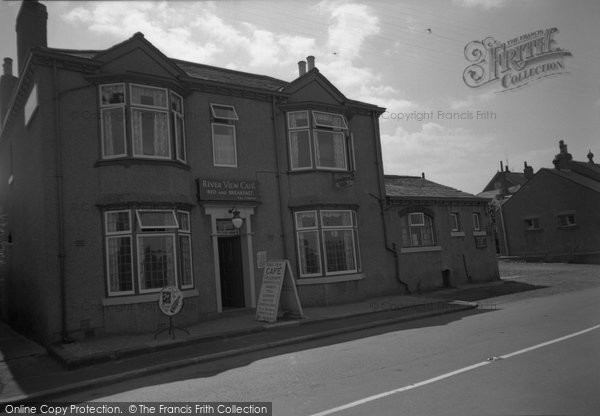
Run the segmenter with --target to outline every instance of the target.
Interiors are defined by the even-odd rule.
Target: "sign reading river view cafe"
[[[258,201],[258,182],[253,180],[223,179],[216,179],[200,178],[196,180],[198,189],[198,195],[200,200],[215,200],[238,201]]]

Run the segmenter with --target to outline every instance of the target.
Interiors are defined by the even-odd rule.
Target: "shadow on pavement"
[[[430,294],[430,296],[441,299],[456,299],[473,302],[475,301],[517,293],[547,288],[549,286],[538,285],[534,285],[516,281],[503,281],[499,284],[495,285],[489,285],[480,287],[464,288],[456,289],[449,291],[442,291]]]
[[[467,317],[490,312],[490,310],[471,309],[453,313],[433,316],[425,318],[363,329],[292,344],[253,351],[197,364],[192,364],[156,374],[150,374],[97,388],[93,391],[83,391],[61,396],[49,397],[48,400],[66,400],[80,402],[102,398],[142,388],[194,379],[208,378],[233,369],[246,367],[257,361],[281,355],[334,345],[389,333],[427,327],[442,326]],[[187,346],[175,350],[159,352],[125,360],[95,366],[95,371],[111,372],[109,367],[118,366],[121,371],[155,364],[168,360],[172,360],[174,355],[179,359],[205,354],[216,349],[237,349],[260,343],[267,345],[286,338],[294,337],[348,325],[355,325],[368,317],[356,317],[345,320],[343,324],[338,321],[334,321],[298,326],[223,340]],[[394,312],[386,312],[381,315],[390,314]]]

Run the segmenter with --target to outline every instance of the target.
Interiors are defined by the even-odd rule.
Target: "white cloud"
[[[479,193],[495,172],[490,166],[496,166],[492,163],[497,157],[498,149],[494,148],[495,139],[490,136],[481,136],[474,133],[470,129],[448,127],[432,122],[423,123],[420,130],[411,133],[402,126],[398,126],[393,134],[382,134],[382,146],[384,167],[386,174],[395,174],[419,176],[423,171],[427,178],[447,186],[456,187],[466,192]],[[474,177],[473,172],[484,172],[489,170],[489,177]]]
[[[496,8],[504,6],[507,2],[507,0],[453,0],[453,3],[463,7],[468,7],[466,8],[475,7],[481,7],[485,9],[489,9]]]
[[[483,104],[488,103],[497,95],[493,92],[489,91],[481,94],[475,95],[469,95],[463,99],[450,99],[449,102],[450,108],[453,110],[461,110],[474,109],[476,105],[480,105]]]

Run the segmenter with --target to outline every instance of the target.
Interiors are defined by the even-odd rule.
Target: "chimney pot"
[[[423,171],[421,176],[423,180],[424,178],[425,180],[425,174]]]
[[[13,60],[10,58],[6,57],[5,59],[4,57],[3,70],[3,75],[11,76],[13,75],[12,70],[12,66]]]
[[[315,66],[315,57],[313,56],[309,56],[306,58],[307,64],[307,69],[308,71],[312,70]]]
[[[299,72],[299,76],[306,74],[306,64],[308,64],[304,61],[299,61],[298,64]]]

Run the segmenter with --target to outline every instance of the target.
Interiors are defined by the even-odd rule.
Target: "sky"
[[[560,140],[564,140],[575,160],[586,160],[589,149],[600,159],[600,2],[596,0],[499,0],[361,1],[230,0],[226,1],[44,2],[48,10],[48,42],[50,47],[74,49],[106,49],[140,32],[168,57],[271,76],[289,82],[298,77],[297,62],[311,55],[316,57],[316,66],[347,98],[372,103],[388,110],[379,118],[385,174],[420,176],[423,172],[427,179],[474,194],[480,193],[500,167],[500,160],[512,171],[521,172],[525,161],[535,169],[551,166]],[[552,28],[559,30],[550,34],[552,50],[562,49],[560,56],[543,56],[523,69],[517,61],[509,61],[504,85],[501,78],[478,86],[468,86],[464,78],[465,71],[472,63],[472,42],[490,38],[510,49],[544,36]],[[11,57],[16,61],[15,19],[21,2],[4,0],[0,4],[0,58]],[[511,81],[528,68],[539,68],[516,89]],[[483,54],[483,79],[489,79],[492,56]]]

